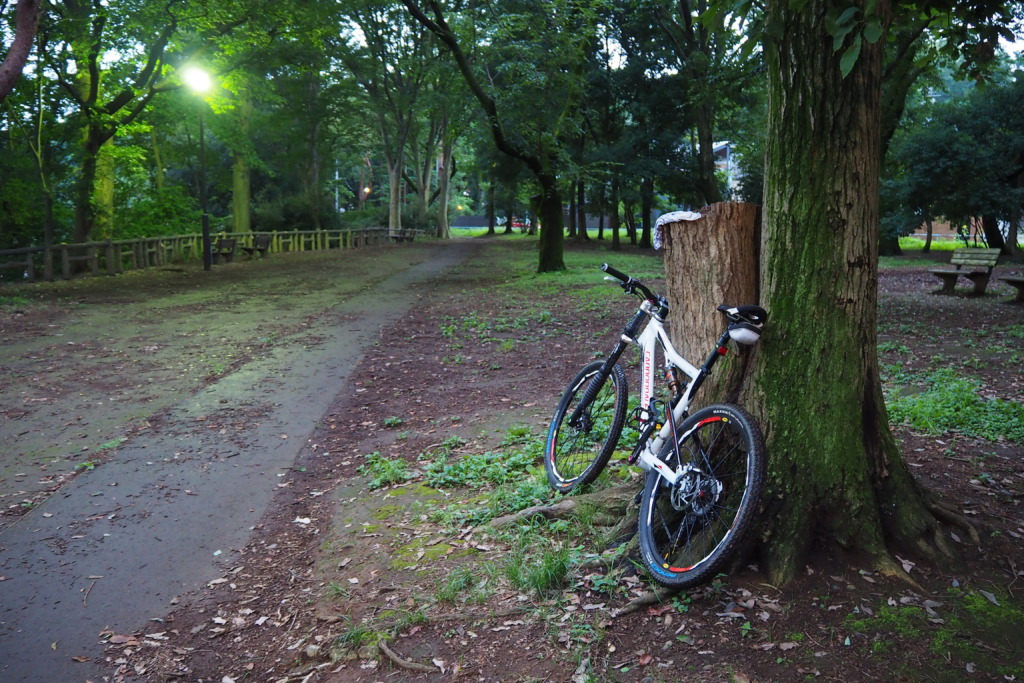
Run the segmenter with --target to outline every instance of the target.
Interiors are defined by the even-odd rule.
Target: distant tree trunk
[[[115,187],[116,161],[113,152],[113,137],[103,143],[97,156],[96,169],[96,176],[93,195],[93,207],[95,222],[92,234],[92,239],[97,240],[111,239],[113,235],[115,207]]]
[[[399,154],[397,159],[391,158],[387,159],[389,186],[388,225],[389,231],[397,231],[401,230],[402,224],[401,205],[402,197],[401,191],[402,177],[402,163],[401,154]]]
[[[926,230],[926,238],[924,246],[922,250],[923,253],[929,253],[933,237],[933,222],[931,216],[925,218]]]
[[[767,435],[770,489],[764,513],[766,528],[757,546],[768,582],[776,586],[797,576],[818,541],[869,554],[883,569],[901,571],[889,555],[890,548],[936,559],[954,554],[906,465],[889,430],[879,375],[876,329],[879,204],[881,55],[884,40],[864,43],[858,60],[845,78],[840,74],[839,57],[826,28],[829,4],[769,0],[765,22],[776,29],[765,44],[769,91],[761,297],[771,316],[744,389],[743,404],[755,413]],[[853,4],[887,22],[891,8],[888,0],[855,0]]]
[[[581,179],[577,181],[577,194],[576,198],[577,214],[577,224],[580,237],[584,240],[590,240],[587,228],[587,219],[585,199],[585,182]]]
[[[1018,258],[1021,251],[1018,245],[1019,231],[1021,225],[1022,219],[1018,217],[1010,221],[1009,232],[1007,242],[1007,250],[1012,258]]]
[[[641,212],[642,230],[640,240],[640,246],[643,248],[652,248],[651,236],[652,230],[651,223],[654,194],[654,184],[653,177],[647,177],[642,180],[641,191]]]
[[[714,140],[713,131],[714,107],[709,101],[696,106],[697,119],[698,155],[700,174],[699,178],[700,188],[705,204],[717,203],[722,201],[722,196],[717,177],[714,153]]]
[[[903,253],[899,243],[899,234],[893,234],[891,235],[884,235],[879,238],[879,255],[888,256],[897,256]]]
[[[247,160],[243,154],[235,152],[232,167],[232,231],[242,233],[251,232],[251,170]]]
[[[85,137],[79,164],[80,170],[75,188],[75,209],[72,241],[78,243],[86,242],[91,239],[96,221],[96,213],[93,198],[97,174],[99,154],[103,144],[111,136],[95,124],[91,122],[86,124]]]
[[[439,161],[438,178],[437,226],[436,237],[443,239],[449,239],[451,235],[448,213],[451,175],[451,167],[453,156],[454,139],[445,134],[442,139],[441,153]]]
[[[578,239],[577,225],[576,198],[576,182],[574,181],[571,185],[569,193],[570,199],[568,214],[568,222],[567,226],[568,236],[571,239]]]
[[[632,245],[637,245],[637,233],[633,208],[633,205],[631,201],[623,201],[623,218],[625,223],[628,236]]]
[[[992,216],[986,216],[982,218],[982,228],[988,248],[1001,249],[1004,253],[1008,253],[1006,246],[1006,242],[998,225],[998,220]]]
[[[496,223],[495,188],[496,183],[493,178],[492,178],[487,189],[487,203],[488,235],[496,235],[495,227]]]
[[[562,200],[557,185],[557,178],[554,173],[543,172],[536,175],[541,188],[538,210],[537,221],[540,225],[539,261],[538,272],[553,272],[565,269],[563,254],[563,235],[564,225]]]
[[[506,222],[503,234],[509,235],[513,233],[512,223],[514,219],[515,205],[514,196],[515,198],[515,188],[512,188],[509,194],[506,212]]]
[[[165,171],[163,166],[162,149],[155,125],[150,128],[150,136],[153,153],[153,164],[154,186],[158,194],[163,190],[165,182]]]
[[[232,216],[231,231],[242,233],[250,232],[252,228],[251,219],[251,168],[246,155],[243,150],[237,149],[233,151],[232,172]],[[248,141],[251,127],[251,118],[253,110],[252,99],[243,91],[238,109],[239,116],[238,120],[239,132],[242,139]]]
[[[612,233],[612,251],[621,251],[620,232],[619,201],[619,191],[618,178],[613,178],[611,186],[611,190],[609,224],[609,228]]]
[[[322,123],[320,116],[315,116],[311,123],[307,142],[308,146],[306,181],[306,197],[311,229],[318,231],[322,229],[321,217],[322,203],[322,190],[321,181],[322,163],[320,149],[320,134]],[[312,74],[307,85],[309,101],[315,103],[320,96],[321,84],[317,74]]]
[[[15,10],[15,32],[14,39],[10,44],[9,50],[0,67],[0,102],[2,102],[13,88],[22,72],[33,45],[40,17],[40,5],[39,0],[18,0]]]

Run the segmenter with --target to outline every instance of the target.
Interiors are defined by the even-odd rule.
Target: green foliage
[[[933,372],[924,378],[924,391],[891,399],[888,403],[890,418],[897,423],[904,423],[931,434],[937,434],[952,431],[989,440],[1004,438],[1015,441],[1024,441],[1024,405],[1000,399],[984,399],[976,393],[980,385],[972,380],[958,376],[953,369],[946,368]]]
[[[528,434],[509,437],[502,443],[503,450],[498,452],[488,452],[454,457],[449,448],[443,447],[421,457],[430,460],[425,468],[425,476],[428,484],[435,487],[461,487],[468,486],[479,487],[505,484],[520,478],[537,460],[544,445],[537,439],[531,440]]]
[[[567,584],[572,566],[572,553],[570,549],[559,545],[554,547],[532,548],[525,544],[520,544],[509,553],[505,563],[505,576],[514,588],[519,590],[530,591],[542,596],[562,588]]]
[[[358,471],[361,475],[370,477],[369,488],[375,489],[394,484],[405,482],[413,477],[409,463],[399,458],[392,460],[385,458],[377,451],[366,456],[366,464],[359,467]]]
[[[478,567],[471,568],[463,565],[452,570],[438,589],[436,596],[439,602],[457,603],[483,603],[493,592],[489,580],[489,572],[485,569],[482,573]]]
[[[353,650],[365,645],[374,644],[381,638],[381,634],[365,626],[352,624],[348,616],[344,617],[347,627],[334,641],[334,647],[340,650]]]
[[[1019,158],[1024,152],[1024,115],[1019,104],[1024,96],[1024,83],[1017,80],[971,90],[964,96],[944,102],[930,103],[913,112],[904,128],[893,138],[882,188],[884,214],[883,225],[890,234],[903,234],[917,227],[927,218],[943,216],[955,221],[963,221],[970,216],[991,216],[1011,220],[1024,202],[1024,188],[1016,186],[1014,178],[1020,173]],[[942,248],[935,242],[931,248]]]

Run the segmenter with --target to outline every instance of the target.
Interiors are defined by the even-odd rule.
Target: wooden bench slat
[[[957,278],[962,275],[974,283],[974,295],[984,295],[993,269],[997,264],[1000,253],[1000,249],[978,248],[962,248],[954,251],[950,258],[949,265],[956,269],[932,269],[928,270],[943,281],[943,287],[935,293],[948,294],[954,294]],[[969,270],[961,270],[965,265]]]

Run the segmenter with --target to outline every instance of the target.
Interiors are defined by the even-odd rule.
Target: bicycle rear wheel
[[[677,428],[684,475],[674,486],[655,471],[649,472],[642,496],[638,530],[642,557],[652,577],[662,585],[680,590],[709,581],[733,555],[754,523],[764,486],[766,459],[763,437],[757,424],[748,413],[734,405],[719,404],[706,407],[694,413]],[[670,443],[661,458],[676,465]]]
[[[545,467],[549,483],[552,488],[563,493],[592,482],[599,476],[617,445],[625,420],[628,392],[625,374],[616,364],[606,378],[601,379],[602,361],[596,361],[583,368],[570,384],[559,403],[551,422],[545,452]],[[601,383],[593,400],[583,407],[575,424],[570,424],[571,418],[593,382]]]

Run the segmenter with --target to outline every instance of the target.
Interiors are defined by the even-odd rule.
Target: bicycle
[[[648,471],[641,495],[638,528],[642,560],[656,582],[677,590],[698,585],[712,578],[736,550],[752,526],[764,486],[766,457],[762,433],[753,418],[738,405],[714,403],[689,414],[693,398],[720,357],[726,354],[728,340],[747,346],[758,342],[768,315],[762,307],[751,305],[717,307],[730,322],[700,369],[681,357],[669,340],[664,324],[669,309],[667,300],[633,278],[604,263],[605,280],[618,281],[627,294],[639,296],[642,302],[608,358],[587,364],[569,384],[555,411],[546,442],[545,467],[550,486],[564,494],[597,480],[616,448],[626,419],[628,392],[626,376],[618,361],[625,350],[633,344],[641,349],[641,400],[628,417],[640,433],[627,461]],[[654,396],[656,347],[662,350],[670,398],[668,403]],[[684,385],[680,372],[689,379]]]

